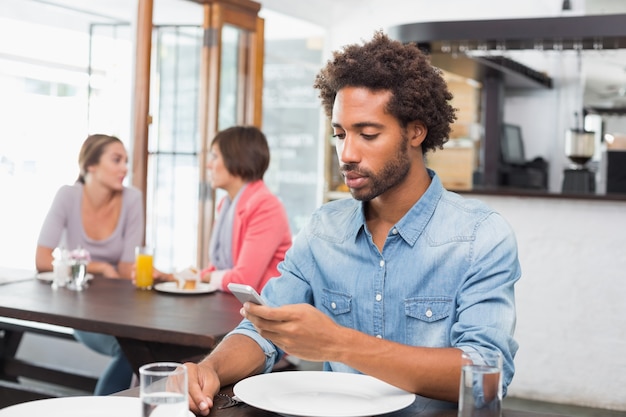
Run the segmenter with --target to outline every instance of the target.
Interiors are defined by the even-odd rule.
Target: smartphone
[[[229,283],[227,286],[232,293],[241,303],[249,302],[261,305],[267,305],[255,289],[249,285],[232,283]]]

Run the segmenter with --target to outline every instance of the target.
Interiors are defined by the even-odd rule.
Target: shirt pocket
[[[322,305],[329,316],[337,323],[343,326],[349,327],[353,327],[352,302],[352,296],[349,294],[327,289],[324,289],[322,296]]]
[[[406,337],[407,343],[415,346],[436,347],[450,346],[450,332],[452,308],[452,299],[444,297],[420,297],[405,300],[405,312],[407,323],[406,330],[407,332]]]

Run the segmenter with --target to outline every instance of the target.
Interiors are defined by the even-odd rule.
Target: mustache
[[[340,167],[340,171],[344,174],[349,172],[354,173],[361,175],[362,175],[366,174],[360,170],[357,164],[342,164]]]

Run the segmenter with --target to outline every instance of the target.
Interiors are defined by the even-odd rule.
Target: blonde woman
[[[134,188],[124,186],[123,182],[128,172],[128,157],[123,143],[114,136],[96,134],[88,137],[82,145],[79,156],[80,174],[75,184],[62,186],[58,191],[41,229],[36,252],[36,266],[38,271],[52,271],[52,252],[55,247],[62,246],[70,250],[79,247],[85,248],[91,254],[91,260],[87,267],[88,272],[110,278],[131,279],[134,262],[134,248],[143,242],[144,220],[141,192]],[[114,336],[80,331],[75,331],[75,338],[97,352],[113,357],[112,361],[99,379],[94,394],[107,395],[130,387],[133,372],[130,365]]]

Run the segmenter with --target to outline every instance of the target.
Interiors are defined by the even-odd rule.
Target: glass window
[[[151,113],[154,120],[150,131],[147,191],[147,216],[146,241],[155,247],[155,265],[165,271],[171,271],[195,265],[197,236],[198,190],[198,158],[199,146],[198,123],[198,101],[200,54],[202,39],[201,27],[171,26],[160,26],[155,28],[154,57],[151,94]]]
[[[77,159],[80,146],[89,133],[111,133],[124,141],[132,161],[133,34],[130,24],[89,24],[81,31],[44,26],[0,17],[0,39],[15,39],[0,46],[0,112],[5,116],[0,127],[0,195],[9,196],[16,204],[0,205],[0,230],[12,239],[0,239],[0,253],[12,253],[9,266],[33,269],[36,241],[42,221],[60,185],[73,183],[78,175]],[[199,145],[198,87],[202,33],[200,26],[161,26],[155,28],[151,101],[152,124],[150,128],[147,204],[147,241],[156,246],[157,266],[165,271],[196,263],[199,175],[198,159]],[[294,235],[321,201],[323,179],[320,146],[321,111],[312,82],[321,65],[323,29],[264,9],[262,13],[265,20],[265,57],[263,99],[263,129],[270,143],[271,163],[265,179],[269,186],[285,203]],[[242,56],[239,47],[243,34],[240,29],[226,25],[223,34],[219,130],[238,123],[236,114],[242,94],[237,67]],[[46,33],[34,43],[32,33]],[[23,207],[29,207],[29,216],[23,216]]]
[[[80,147],[90,130],[88,123],[89,59],[89,34],[0,17],[0,39],[11,39],[11,42],[0,42],[0,109],[2,120],[0,124],[0,194],[2,201],[11,203],[0,205],[0,227],[3,237],[0,241],[0,253],[4,254],[3,266],[33,269],[37,238],[44,218],[57,190],[63,185],[74,183],[78,175],[78,155]],[[107,79],[111,68],[94,68],[103,79]],[[128,136],[120,133],[121,138],[128,148]],[[120,134],[111,128],[103,133]],[[34,33],[45,34],[35,38]]]
[[[271,153],[271,163],[264,179],[272,191],[279,196],[286,208],[289,217],[292,233],[296,234],[303,226],[314,209],[321,203],[323,184],[323,158],[320,151],[323,147],[321,130],[323,125],[320,101],[313,87],[314,78],[321,67],[322,58],[323,32],[321,28],[281,14],[264,11],[266,32],[265,37],[264,81],[263,92],[263,129],[269,141]]]
[[[220,92],[218,122],[218,130],[222,130],[237,124],[237,118],[238,114],[237,109],[238,104],[239,66],[239,45],[243,30],[225,24],[222,31],[222,48],[220,78]]]

